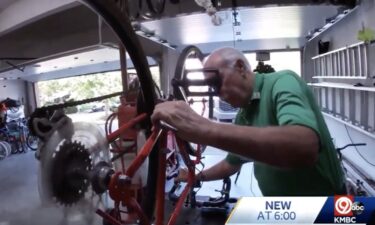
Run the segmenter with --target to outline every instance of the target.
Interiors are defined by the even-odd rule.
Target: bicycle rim
[[[202,51],[201,53],[200,49],[195,46],[190,45],[192,46],[187,46],[181,53],[178,59],[174,76],[175,79],[181,80],[184,78],[185,64],[188,58],[192,58],[194,57],[199,59],[202,61],[204,57]],[[185,101],[187,102],[188,100],[185,92],[182,87],[177,87],[179,88],[173,88],[173,93],[176,99]]]
[[[198,47],[191,45],[185,48],[181,53],[178,59],[174,76],[175,79],[180,80],[184,80],[185,68],[185,62],[190,58],[197,58],[201,61],[203,61],[204,56],[203,54]],[[176,99],[188,102],[188,97],[182,87],[176,87],[178,88],[173,87],[173,93]],[[186,147],[188,151],[189,154],[194,156],[196,155],[195,151],[196,147],[191,144],[192,143],[186,142]],[[201,146],[201,152],[205,151],[206,146]]]
[[[37,137],[30,134],[27,137],[27,139],[26,143],[27,147],[33,151],[36,151],[38,147],[38,141]]]

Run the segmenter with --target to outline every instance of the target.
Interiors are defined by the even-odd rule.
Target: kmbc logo
[[[364,205],[360,202],[354,202],[354,197],[349,195],[347,196],[335,196],[334,199],[334,216],[356,216],[361,214],[364,210]]]

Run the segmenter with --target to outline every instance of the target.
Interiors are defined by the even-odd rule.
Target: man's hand
[[[175,182],[187,182],[188,178],[188,170],[185,168],[180,168],[179,171],[178,175],[175,179]]]
[[[177,129],[176,134],[184,140],[196,143],[206,144],[204,138],[208,133],[212,124],[212,122],[205,118],[197,114],[186,102],[182,101],[170,101],[157,104],[151,117],[152,122],[156,126],[158,126],[160,120],[164,121]]]

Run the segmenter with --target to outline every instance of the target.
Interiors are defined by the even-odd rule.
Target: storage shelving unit
[[[314,82],[308,85],[312,87],[317,100],[322,109],[322,111],[334,117],[359,128],[368,134],[375,135],[375,88],[373,78],[371,77],[370,60],[370,45],[361,42],[355,44],[319,55],[312,58],[314,65],[314,72],[315,76],[313,76]]]
[[[323,54],[313,57],[312,59],[314,63],[314,70],[315,76],[312,78],[319,79],[354,79],[361,80],[370,78],[369,65],[369,45],[363,42],[355,44],[345,47]]]

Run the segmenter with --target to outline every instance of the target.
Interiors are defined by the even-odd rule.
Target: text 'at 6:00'
[[[257,217],[257,220],[269,220],[276,221],[285,220],[289,220],[291,221],[296,219],[296,214],[294,211],[290,211],[291,203],[291,201],[267,201],[265,206],[266,210],[264,211],[260,211]]]

